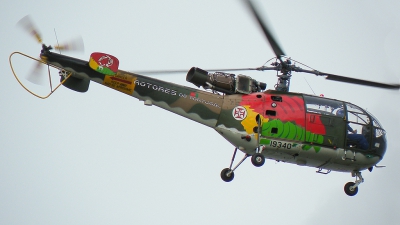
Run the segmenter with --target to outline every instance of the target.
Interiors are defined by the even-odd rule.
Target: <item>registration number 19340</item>
[[[291,143],[286,143],[278,141],[272,141],[274,140],[270,141],[270,146],[273,147],[280,148],[291,149],[292,145]]]

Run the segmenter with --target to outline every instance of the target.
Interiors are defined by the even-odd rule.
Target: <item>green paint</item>
[[[260,144],[263,145],[269,145],[271,141],[272,140],[266,139],[260,139]]]
[[[321,149],[321,147],[319,146],[315,146],[306,144],[302,146],[302,150],[303,150],[307,151],[313,148],[317,154]]]
[[[302,144],[302,149],[305,151],[312,149],[317,153],[321,150],[321,146],[315,146],[312,144],[322,144],[324,141],[324,135],[316,134],[306,130],[302,127],[295,124],[289,121],[287,122],[283,122],[280,120],[275,119],[262,124],[262,128],[261,135],[265,137],[271,137],[291,140],[298,141],[304,141],[312,143],[303,145]],[[261,139],[259,144],[269,145],[271,141],[267,139]],[[272,128],[277,128],[276,133],[272,133]],[[293,147],[297,146],[297,144],[293,144]]]
[[[290,128],[292,128],[289,126],[293,124],[289,123],[285,123],[283,126],[283,130],[281,136],[282,137],[288,137],[291,130]]]
[[[286,122],[284,126],[284,129],[288,129],[288,135],[284,138],[286,138],[290,140],[296,140],[298,132],[301,133],[301,128],[299,127],[300,129],[298,130],[297,131],[298,126],[297,126],[290,122]],[[299,139],[297,139],[297,140],[301,140]]]
[[[111,76],[116,74],[115,72],[106,67],[98,67],[96,71],[98,72],[106,75],[110,75]]]
[[[310,131],[305,131],[305,128],[304,128],[293,123],[289,121],[287,122],[283,122],[280,120],[274,119],[262,124],[262,128],[261,135],[267,137],[272,137],[284,139],[300,141],[304,141],[312,143],[321,144],[323,143],[324,139],[323,135],[311,133]],[[272,128],[277,128],[276,133],[272,133]]]
[[[215,119],[217,115],[217,114],[210,110],[206,105],[200,104],[196,104],[192,106],[188,111],[189,115],[191,113],[195,113],[199,115],[202,119],[206,120],[211,119]],[[198,114],[197,112],[202,112],[202,114]]]
[[[304,128],[303,130],[300,126],[296,126],[296,140],[304,140],[305,136],[305,135]]]

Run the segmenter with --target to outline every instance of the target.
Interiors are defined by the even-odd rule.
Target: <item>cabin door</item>
[[[305,101],[307,110],[306,115],[306,134],[305,141],[311,144],[315,144],[334,148],[338,147],[343,148],[345,144],[346,129],[346,123],[344,119],[341,115],[336,112],[343,109],[343,102],[325,98],[313,96],[304,96]]]

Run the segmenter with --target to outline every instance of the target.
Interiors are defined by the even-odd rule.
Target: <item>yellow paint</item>
[[[261,121],[264,123],[269,121],[269,119],[267,118],[265,118],[260,114],[252,110],[249,105],[243,105],[243,106],[247,111],[247,115],[246,117],[241,123],[248,134],[250,134],[254,133],[253,128],[259,126],[257,125],[256,116],[259,115],[260,115]]]
[[[105,76],[104,80],[103,81],[103,85],[107,86],[114,89],[127,94],[132,95],[135,88],[135,83],[134,81],[138,78],[136,77],[135,77],[130,74],[121,73],[119,70],[116,75],[112,76]]]
[[[98,66],[98,65],[94,59],[90,57],[89,64],[90,68],[94,69],[92,70],[97,70]]]
[[[45,56],[41,55],[40,57],[42,61],[46,62],[48,58]]]

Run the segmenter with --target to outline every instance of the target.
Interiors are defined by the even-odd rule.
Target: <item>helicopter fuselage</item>
[[[88,90],[90,80],[141,100],[148,106],[154,105],[207,126],[214,129],[234,146],[246,154],[252,155],[259,151],[268,159],[329,170],[346,172],[359,171],[372,167],[378,163],[384,156],[386,149],[385,131],[374,117],[364,110],[350,103],[342,101],[298,93],[282,92],[270,90],[248,94],[224,94],[196,89],[121,70],[111,75],[104,74],[91,68],[89,62],[71,57],[51,52],[45,49],[41,53],[41,59],[48,64],[56,66],[73,75],[64,82],[64,86],[76,91],[84,92]],[[348,126],[359,127],[360,135],[364,137],[368,143],[368,147],[361,148],[357,143],[349,139]],[[337,114],[338,110],[343,110],[345,114]],[[61,76],[62,81],[67,77]]]

